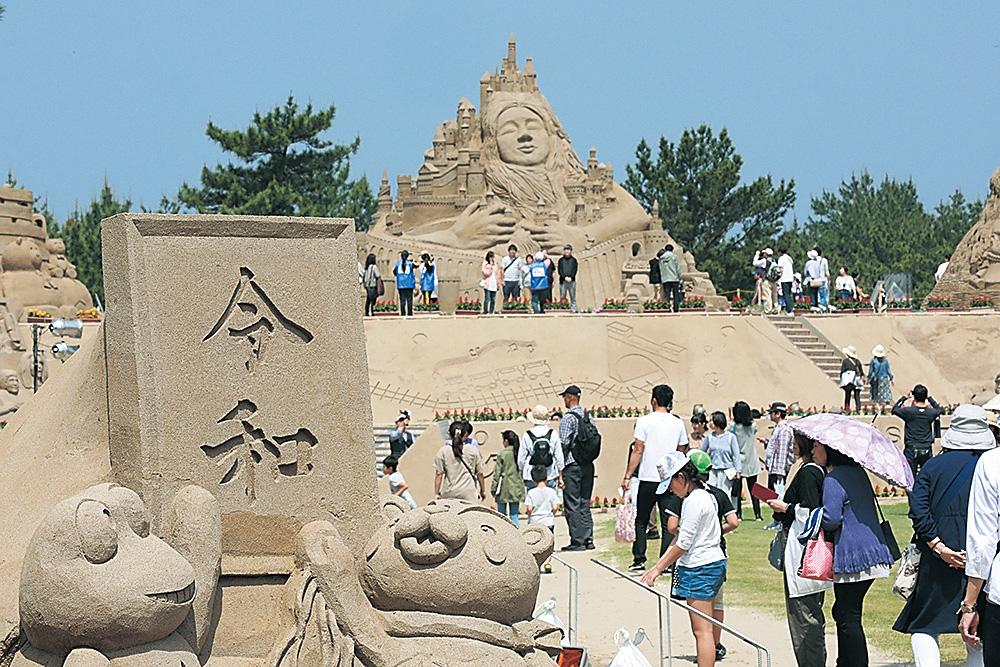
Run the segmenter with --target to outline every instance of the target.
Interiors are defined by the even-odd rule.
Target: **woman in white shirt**
[[[706,488],[706,480],[687,456],[679,452],[670,452],[656,465],[661,479],[669,482],[671,492],[684,499],[676,540],[656,564],[642,576],[641,583],[651,587],[658,576],[676,562],[673,595],[685,599],[688,605],[711,618],[714,600],[725,579],[726,557],[720,546],[721,528],[718,516],[718,504],[713,495]],[[697,664],[701,667],[715,665],[716,645],[711,622],[690,612],[691,627],[696,642]],[[691,451],[691,456],[707,457],[703,451]]]
[[[484,291],[483,314],[494,314],[495,310],[496,296],[499,284],[501,270],[495,259],[494,251],[488,251],[481,267],[482,278],[481,285]]]
[[[835,287],[838,301],[848,301],[854,299],[857,291],[855,280],[850,274],[845,266],[839,268],[839,274],[835,281]]]

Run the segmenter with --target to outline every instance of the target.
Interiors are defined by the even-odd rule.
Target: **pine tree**
[[[105,182],[98,197],[93,199],[89,207],[83,211],[77,207],[63,225],[49,225],[49,234],[61,238],[65,241],[67,260],[76,265],[79,280],[103,302],[104,298],[103,283],[100,224],[103,219],[131,209],[131,200],[117,201],[109,184]]]
[[[642,140],[636,150],[636,164],[626,166],[627,177],[624,187],[649,211],[658,202],[662,224],[675,240],[694,255],[701,270],[709,271],[718,289],[725,291],[754,286],[749,266],[754,251],[772,243],[771,239],[783,228],[782,220],[795,201],[794,182],[781,180],[776,187],[770,176],[759,177],[750,183],[741,185],[742,157],[737,153],[725,128],[716,137],[709,126],[703,125],[696,129],[685,130],[677,144],[661,136],[655,161],[648,143]]]
[[[202,167],[200,188],[183,183],[174,201],[164,200],[161,207],[169,211],[190,210],[205,213],[339,217],[354,217],[359,230],[367,229],[377,204],[366,177],[350,180],[350,158],[360,147],[360,137],[348,144],[336,144],[320,137],[333,125],[335,106],[314,111],[310,102],[301,110],[291,95],[284,104],[264,114],[256,111],[249,126],[244,130],[224,130],[209,121],[206,135],[234,158],[235,163],[219,164],[214,168]]]

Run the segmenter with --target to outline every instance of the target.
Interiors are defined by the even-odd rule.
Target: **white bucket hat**
[[[853,345],[842,348],[842,352],[845,356],[853,358],[857,358],[857,349]]]
[[[872,351],[872,356],[878,358],[885,357],[886,352],[884,347],[880,344],[874,347]]]
[[[819,256],[815,250],[809,250],[807,253],[807,257],[810,259],[815,259]]]
[[[534,407],[530,416],[530,419],[535,425],[548,424],[550,416],[549,410],[545,405],[539,404]]]
[[[951,417],[950,426],[942,436],[942,448],[953,450],[982,450],[991,449],[996,446],[996,440],[990,428],[986,411],[980,406],[969,404],[964,404],[957,407]]]

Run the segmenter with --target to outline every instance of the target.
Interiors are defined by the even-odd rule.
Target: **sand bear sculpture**
[[[150,515],[138,494],[124,487],[107,483],[92,487],[58,504],[41,523],[29,544],[22,568],[19,597],[20,635],[27,642],[14,657],[12,667],[35,665],[75,667],[200,667],[197,656],[205,640],[215,600],[221,560],[221,520],[217,502],[211,494],[197,486],[187,486],[176,494],[164,515],[162,539],[150,533]]]
[[[499,667],[550,667],[560,652],[561,629],[531,618],[539,587],[539,566],[553,551],[553,535],[543,526],[531,526],[520,532],[506,518],[484,507],[454,500],[441,500],[411,511],[393,498],[383,506],[386,523],[368,542],[363,563],[358,563],[332,524],[320,520],[306,525],[298,535],[297,572],[289,582],[295,610],[291,629],[275,648],[268,663],[276,667],[357,667],[468,667],[484,665]]]

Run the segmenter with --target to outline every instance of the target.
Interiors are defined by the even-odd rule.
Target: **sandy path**
[[[617,651],[613,641],[614,632],[624,626],[632,636],[639,627],[646,629],[649,639],[640,646],[648,660],[657,667],[658,631],[656,597],[591,562],[592,557],[600,558],[600,549],[588,552],[578,552],[558,555],[579,570],[580,611],[577,644],[587,646],[593,667],[607,667]],[[728,607],[726,623],[769,648],[772,667],[793,667],[795,663],[785,618],[777,618],[753,609]],[[683,666],[694,664],[694,644],[685,610],[664,603],[664,655],[667,655],[667,607],[669,606],[674,659],[672,664]],[[539,601],[554,597],[557,601],[556,613],[563,622],[568,622],[568,568],[555,561],[553,575],[543,575]],[[724,635],[722,641],[729,651],[727,657],[718,664],[729,667],[758,665],[757,653],[753,648],[732,636]],[[889,660],[872,652],[870,665],[884,667],[907,664]],[[835,665],[836,647],[835,637],[827,634],[828,665]],[[560,517],[557,527],[557,547],[568,543],[564,522]],[[671,665],[670,660],[665,657],[663,665]]]

